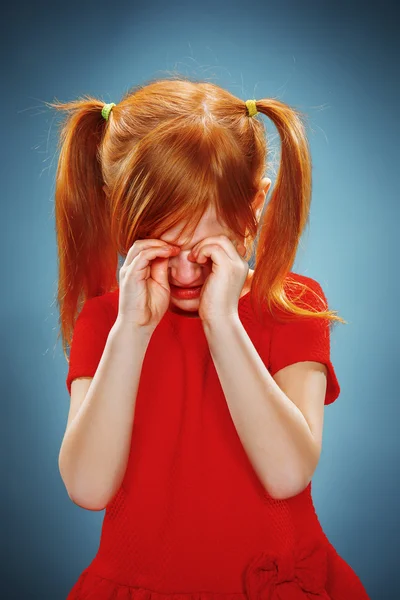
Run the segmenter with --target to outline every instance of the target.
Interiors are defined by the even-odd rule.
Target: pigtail
[[[107,122],[100,113],[104,103],[90,97],[86,97],[82,100],[65,103],[48,103],[50,107],[67,112],[65,119],[61,124],[58,147],[60,151],[56,176],[55,201],[55,219],[59,272],[57,297],[64,354],[66,358],[66,346],[71,344],[73,328],[77,315],[86,299],[103,294],[117,284],[118,255],[110,235],[110,210],[107,197],[103,188],[104,184],[99,156],[99,148],[106,130],[112,120],[112,115]]]
[[[276,309],[287,309],[289,318],[301,315],[310,316],[309,310],[292,301],[310,293],[316,295],[315,291],[303,283],[291,279],[287,274],[292,270],[301,236],[309,218],[312,186],[312,168],[310,150],[301,113],[276,99],[262,99],[257,101],[257,110],[272,120],[278,131],[281,141],[281,158],[275,186],[261,223],[258,242],[255,254],[256,269],[253,276],[251,302],[258,315],[262,319],[261,307],[266,298],[269,311],[274,315]],[[317,295],[317,304],[319,308],[317,317],[344,322],[334,311],[329,310],[324,298]]]

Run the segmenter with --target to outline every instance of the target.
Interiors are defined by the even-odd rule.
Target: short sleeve
[[[284,367],[297,362],[308,361],[321,362],[327,366],[327,387],[325,399],[325,405],[330,404],[340,395],[340,387],[330,355],[330,330],[329,319],[324,319],[312,317],[299,317],[293,320],[283,322],[279,321],[274,322],[270,343],[269,362],[270,366],[269,370],[272,375]],[[300,280],[317,293],[319,297],[323,300],[324,304],[308,290],[304,292],[300,300],[296,301],[299,306],[321,310],[329,306],[328,305],[325,295],[319,283],[310,277],[298,276]]]
[[[104,295],[94,297],[86,300],[75,322],[71,343],[70,351],[68,372],[66,380],[66,384],[69,394],[71,394],[71,386],[72,380],[78,377],[93,377],[101,359],[111,326],[111,321],[109,312],[105,304]]]

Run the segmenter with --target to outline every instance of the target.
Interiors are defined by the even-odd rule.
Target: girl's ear
[[[261,186],[260,186],[263,190],[264,193],[267,194],[272,182],[270,178],[266,177],[263,177],[261,181]]]

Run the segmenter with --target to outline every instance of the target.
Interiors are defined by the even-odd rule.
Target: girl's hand
[[[201,320],[209,322],[219,319],[233,316],[238,314],[238,302],[249,271],[249,265],[243,257],[246,251],[244,245],[239,243],[240,255],[237,250],[234,243],[225,235],[205,238],[195,246],[187,258],[200,264],[205,263],[209,257],[212,262],[212,271],[203,285],[200,297],[199,316]]]
[[[135,241],[129,250],[124,263],[119,272],[119,303],[118,318],[123,321],[149,330],[153,332],[168,308],[170,300],[170,288],[168,278],[168,266],[170,257],[178,254],[179,248],[157,239],[140,239]]]

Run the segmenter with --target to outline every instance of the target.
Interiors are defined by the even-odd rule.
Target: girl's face
[[[206,238],[225,234],[234,244],[244,241],[237,238],[228,228],[217,220],[214,207],[209,206],[199,223],[191,239],[185,245],[181,244],[179,239],[174,240],[183,226],[172,228],[163,234],[160,239],[166,242],[178,245],[182,251],[169,259],[169,284],[184,288],[195,287],[203,284],[212,270],[212,262],[209,258],[206,263],[199,264],[189,261],[187,257],[194,246]],[[188,316],[198,317],[199,297],[188,299],[174,297],[171,292],[170,301],[170,310]],[[265,177],[260,180],[259,189],[253,201],[253,209],[258,220],[271,182],[269,178]],[[253,274],[254,270],[249,269],[248,276],[243,289],[242,294],[248,286]]]
[[[196,229],[192,238],[185,245],[181,244],[179,239],[174,241],[181,226],[168,230],[159,238],[165,242],[177,244],[181,250],[179,253],[169,259],[169,282],[171,287],[170,304],[170,311],[195,317],[198,316],[199,301],[199,296],[190,299],[179,298],[173,295],[173,285],[182,288],[187,288],[201,286],[205,281],[212,270],[212,262],[210,258],[206,262],[201,264],[188,260],[188,256],[193,247],[198,243],[204,239],[212,236],[225,235],[234,243],[238,241],[229,230],[218,222],[215,216],[214,208],[210,207],[203,216]]]

